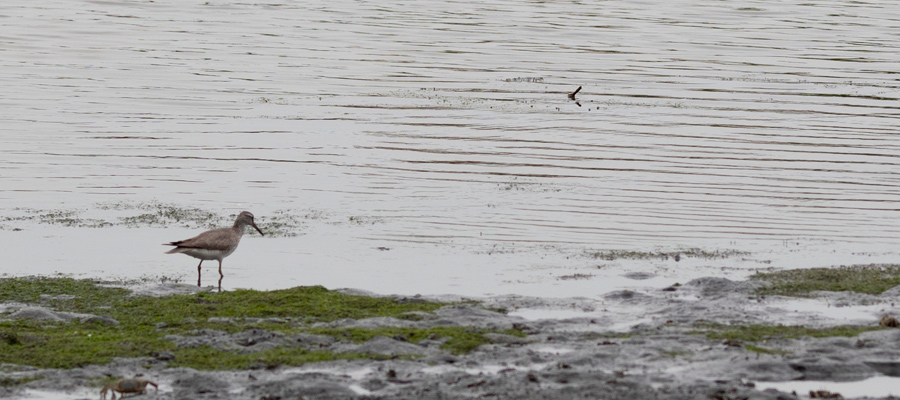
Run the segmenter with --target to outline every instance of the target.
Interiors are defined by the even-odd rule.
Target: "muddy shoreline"
[[[465,354],[454,354],[441,348],[447,338],[429,338],[413,343],[403,336],[378,336],[359,344],[329,336],[301,333],[291,335],[260,328],[231,333],[226,329],[206,329],[164,337],[180,348],[206,346],[225,351],[249,354],[279,347],[370,354],[378,359],[329,361],[289,367],[260,361],[242,370],[211,371],[168,366],[175,354],[163,352],[139,358],[118,358],[109,363],[70,369],[43,369],[6,363],[0,367],[0,378],[21,384],[0,386],[3,398],[41,398],[49,393],[66,398],[97,398],[99,381],[113,377],[139,377],[157,382],[161,388],[142,397],[148,399],[452,399],[475,398],[520,399],[524,398],[659,399],[794,399],[808,395],[759,389],[755,382],[803,380],[856,381],[877,376],[900,376],[900,329],[876,329],[849,336],[769,338],[758,342],[724,339],[708,333],[720,327],[771,323],[779,318],[773,307],[758,307],[761,302],[785,300],[777,296],[760,297],[754,292],[762,283],[754,281],[735,282],[720,278],[700,278],[678,287],[645,293],[621,291],[604,294],[602,303],[589,299],[547,299],[512,296],[483,299],[481,304],[453,304],[414,318],[379,317],[318,322],[314,327],[370,329],[388,327],[411,328],[462,327],[500,331],[513,329],[524,335],[486,334],[491,341]],[[900,289],[895,288],[878,295],[832,292],[818,294],[836,306],[880,303],[889,311]],[[20,304],[4,304],[2,319],[23,313],[28,318],[48,318],[54,310]],[[524,318],[520,310],[582,310],[584,317],[560,318]],[[613,331],[617,314],[606,310],[644,309],[641,322]],[[824,319],[811,314],[796,320],[797,324],[812,327],[828,325]],[[165,284],[150,290],[160,294],[192,290],[183,285]],[[222,318],[214,322],[227,326],[238,321]]]

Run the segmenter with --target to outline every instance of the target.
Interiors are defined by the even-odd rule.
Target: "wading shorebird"
[[[201,270],[202,262],[208,260],[217,260],[219,264],[220,284],[223,276],[222,269],[222,260],[236,250],[247,226],[251,226],[264,236],[263,232],[254,222],[254,215],[246,210],[239,214],[232,227],[216,229],[204,232],[193,238],[164,244],[177,246],[166,254],[182,253],[201,260],[198,266],[198,288],[201,284]]]

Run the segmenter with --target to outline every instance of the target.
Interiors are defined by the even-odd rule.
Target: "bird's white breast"
[[[236,246],[226,250],[216,250],[193,248],[183,250],[182,253],[203,260],[221,260],[229,255],[235,251]]]

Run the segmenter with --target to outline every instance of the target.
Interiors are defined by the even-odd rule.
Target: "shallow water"
[[[898,43],[893,33],[900,11],[891,1],[789,5],[779,1],[563,2],[345,2],[263,3],[161,0],[157,1],[5,1],[0,6],[0,207],[7,216],[22,210],[82,210],[100,218],[112,218],[102,203],[158,201],[227,215],[247,208],[263,219],[281,210],[305,216],[294,237],[248,238],[226,262],[223,286],[266,289],[313,284],[395,293],[519,294],[554,296],[592,296],[625,287],[663,287],[699,276],[742,278],[758,269],[811,267],[897,260],[900,144],[896,136]],[[200,231],[182,227],[84,228],[15,221],[1,224],[6,274],[54,273],[130,278],[163,275],[194,282],[195,260],[166,254],[160,243],[187,238]],[[693,248],[747,250],[748,256],[717,259],[597,261],[584,253],[612,249],[665,251]],[[215,263],[206,262],[204,284],[216,284]],[[651,273],[651,280],[633,280],[621,276],[632,271]],[[581,85],[575,102],[565,95]]]
[[[840,394],[845,398],[853,398],[869,396],[872,397],[882,397],[897,396],[900,392],[897,385],[900,384],[900,378],[884,376],[877,376],[868,379],[852,382],[806,381],[768,382],[756,382],[756,388],[760,390],[773,389],[788,392],[795,392],[801,395],[801,398],[810,398],[806,395],[811,391],[826,391]]]

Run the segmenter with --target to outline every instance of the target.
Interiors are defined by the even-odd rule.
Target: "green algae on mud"
[[[796,325],[764,325],[760,324],[742,325],[729,325],[707,322],[697,322],[692,333],[705,335],[708,339],[721,340],[726,340],[734,342],[757,342],[778,339],[795,339],[803,337],[821,338],[826,337],[854,337],[865,332],[885,329],[879,326],[838,326],[826,328],[812,328]]]
[[[131,296],[127,289],[101,286],[97,280],[41,277],[0,279],[0,303],[23,303],[42,306],[58,311],[97,315],[115,319],[119,324],[73,320],[66,322],[0,319],[0,362],[46,368],[71,368],[110,362],[115,357],[144,357],[165,352],[173,353],[176,359],[168,365],[208,369],[227,369],[246,368],[254,363],[266,365],[300,365],[305,363],[341,359],[383,359],[377,355],[308,350],[295,347],[279,347],[251,354],[237,354],[208,347],[180,348],[164,336],[169,335],[189,335],[198,329],[211,329],[232,333],[258,328],[288,334],[305,332],[358,342],[377,336],[401,336],[414,343],[426,338],[447,338],[442,348],[460,355],[491,341],[483,334],[495,331],[463,327],[403,328],[314,328],[310,324],[347,318],[392,317],[412,320],[422,313],[429,313],[449,304],[405,298],[399,299],[353,295],[331,291],[319,286],[270,291],[239,290],[229,292],[153,297]],[[498,333],[522,335],[519,331],[503,331]]]
[[[750,279],[766,281],[768,285],[759,288],[756,292],[761,295],[776,295],[800,297],[811,297],[813,291],[830,291],[834,292],[847,291],[877,295],[900,284],[900,264],[869,264],[863,265],[840,266],[835,268],[821,268],[799,269],[754,274]]]

